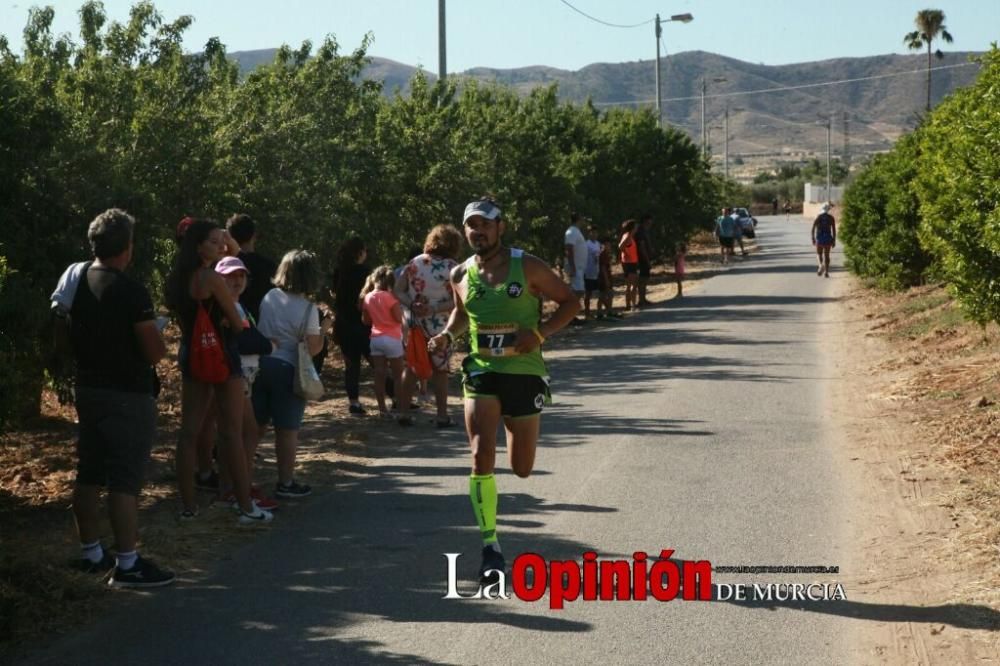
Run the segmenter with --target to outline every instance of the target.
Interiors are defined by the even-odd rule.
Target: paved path
[[[624,322],[566,336],[550,359],[558,405],[546,413],[535,475],[522,481],[505,470],[498,477],[501,540],[508,557],[530,550],[551,558],[577,558],[591,548],[604,558],[671,547],[679,558],[708,559],[715,564],[848,564],[847,481],[836,471],[833,439],[823,434],[828,370],[818,344],[833,306],[832,279],[817,278],[805,220],[763,217],[759,228],[763,251],[724,270],[686,298],[644,312]],[[333,492],[281,513],[273,532],[236,552],[207,581],[159,591],[129,603],[127,611],[61,642],[37,658],[40,663],[418,663],[609,663],[840,664],[850,658],[851,604],[770,605],[716,602],[577,602],[558,612],[541,603],[444,600],[447,552],[464,552],[458,572],[467,581],[476,569],[479,546],[466,494],[467,454],[462,432],[437,432],[424,426],[407,442],[396,434],[368,447],[374,465],[344,479]],[[838,579],[788,574],[769,578],[789,582]],[[728,574],[715,580],[759,582],[766,577]]]

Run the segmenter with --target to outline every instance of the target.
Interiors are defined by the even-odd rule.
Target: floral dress
[[[458,264],[455,260],[426,254],[421,254],[410,261],[403,271],[409,285],[407,289],[411,302],[425,302],[434,313],[426,317],[415,317],[415,321],[421,326],[429,339],[441,333],[447,324],[451,310],[454,306],[454,294],[450,279],[451,270]],[[431,354],[431,360],[435,369],[447,370],[450,356],[450,349]]]

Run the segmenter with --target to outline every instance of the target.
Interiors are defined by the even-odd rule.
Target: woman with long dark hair
[[[359,300],[362,288],[371,269],[365,262],[367,258],[366,244],[360,236],[355,235],[348,238],[338,250],[336,269],[334,273],[335,319],[334,338],[341,349],[345,366],[345,386],[349,401],[349,413],[360,416],[366,414],[359,400],[360,366],[362,356],[370,360],[370,327],[363,323]]]
[[[182,333],[178,359],[182,375],[182,419],[176,454],[177,478],[182,504],[181,520],[195,519],[198,512],[195,487],[196,440],[213,397],[218,413],[221,463],[230,471],[241,524],[263,523],[272,520],[272,514],[257,507],[250,495],[251,488],[242,443],[242,429],[244,394],[240,360],[236,340],[242,328],[242,321],[224,280],[212,267],[224,254],[225,243],[223,230],[210,220],[195,220],[187,228],[166,285],[166,302],[179,321]],[[229,372],[227,379],[219,383],[208,383],[195,379],[191,371],[190,348],[199,307],[204,307],[225,349]]]

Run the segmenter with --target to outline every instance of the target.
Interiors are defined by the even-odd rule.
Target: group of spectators
[[[634,311],[652,304],[647,295],[654,257],[651,233],[653,215],[645,214],[639,220],[629,219],[622,222],[617,235],[604,234],[587,219],[586,237],[579,227],[584,218],[575,212],[570,215],[570,225],[564,234],[565,252],[563,269],[575,294],[583,300],[583,319],[573,319],[572,325],[581,326],[591,319],[591,300],[596,296],[594,319],[621,318],[622,314],[613,309],[614,290],[612,276],[612,264],[615,259],[620,263],[625,285],[625,311]],[[674,275],[677,285],[677,296],[682,297],[682,284],[685,272],[686,243],[678,242],[674,249]]]
[[[413,425],[409,396],[415,392],[418,378],[403,369],[404,337],[419,330],[423,344],[443,329],[454,304],[449,275],[458,258],[463,237],[452,225],[440,225],[431,231],[422,250],[403,266],[369,268],[364,240],[353,236],[342,244],[330,294],[336,316],[313,298],[321,292],[322,272],[313,252],[290,250],[277,264],[256,251],[257,226],[247,214],[233,215],[223,227],[208,219],[184,218],[176,228],[177,253],[165,285],[165,303],[171,317],[158,316],[147,288],[125,272],[132,259],[136,220],[123,210],[111,209],[94,218],[87,231],[94,259],[73,264],[65,270],[52,297],[57,348],[74,361],[74,398],[79,421],[77,480],[72,503],[82,550],[75,567],[87,572],[110,572],[109,583],[121,587],[152,587],[171,584],[174,574],[137,554],[137,502],[154,438],[159,381],[154,367],[168,354],[162,332],[172,317],[181,328],[176,360],[181,374],[181,424],[175,453],[181,522],[199,519],[198,489],[213,491],[215,500],[231,505],[241,526],[271,523],[278,500],[307,497],[313,490],[295,478],[297,443],[307,401],[295,387],[302,344],[318,368],[328,349],[325,333],[331,331],[344,356],[346,389],[351,415],[365,415],[359,399],[360,361],[365,357],[376,371],[376,399],[384,416],[386,390],[396,398],[394,418],[403,426]],[[449,349],[425,357],[437,409],[437,427],[454,426],[447,410]],[[254,483],[256,447],[273,425],[278,477],[272,498]],[[116,544],[115,557],[105,550],[99,538],[99,493],[107,486],[109,511]],[[388,366],[394,381],[382,382]]]
[[[110,572],[109,583],[125,587],[150,587],[171,584],[175,575],[137,554],[137,502],[155,433],[158,378],[154,367],[168,354],[162,331],[172,318],[180,328],[177,361],[181,376],[181,420],[175,456],[181,522],[199,519],[199,490],[212,491],[216,500],[232,506],[238,525],[259,525],[271,522],[279,501],[307,497],[313,490],[295,477],[297,452],[307,398],[299,386],[302,354],[310,356],[317,374],[329,350],[328,333],[342,352],[349,415],[367,415],[359,397],[362,358],[374,369],[374,395],[380,416],[411,428],[417,398],[432,390],[438,428],[456,425],[448,413],[448,386],[452,345],[427,345],[445,331],[456,303],[451,275],[458,264],[464,237],[453,225],[436,225],[403,266],[369,266],[366,241],[354,235],[342,242],[328,293],[315,254],[292,249],[276,263],[257,252],[257,225],[249,215],[235,214],[222,226],[211,220],[185,217],[176,228],[176,256],[165,284],[165,305],[171,317],[158,316],[148,289],[125,271],[132,261],[135,221],[126,211],[111,209],[94,218],[87,231],[94,259],[68,266],[52,295],[58,346],[75,361],[75,403],[79,419],[78,470],[73,505],[81,546],[77,567],[88,572]],[[645,307],[652,262],[651,215],[622,222],[618,236],[602,235],[592,223],[582,233],[576,212],[565,235],[565,272],[574,293],[584,300],[584,323],[591,318],[591,300],[597,296],[595,319],[623,317],[613,309],[612,263],[621,262],[627,311]],[[273,427],[278,479],[271,496],[254,482],[258,444]],[[114,558],[99,539],[98,500],[101,486],[109,488],[108,506],[117,547]],[[674,266],[680,292],[686,246],[677,244]],[[334,311],[315,298],[326,294]]]
[[[748,254],[743,241],[744,233],[739,217],[731,207],[724,207],[721,211],[721,215],[717,218],[714,231],[720,246],[722,264],[728,264],[730,258],[735,257],[735,247],[738,243],[742,257]]]

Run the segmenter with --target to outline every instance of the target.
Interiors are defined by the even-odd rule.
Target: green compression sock
[[[472,474],[469,480],[469,493],[484,545],[497,543],[496,526],[496,520],[498,499],[495,478],[494,474],[482,475]]]

